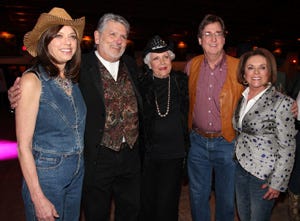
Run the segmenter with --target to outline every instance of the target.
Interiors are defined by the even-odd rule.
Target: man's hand
[[[10,104],[11,109],[15,109],[16,108],[21,95],[20,83],[20,79],[22,78],[18,77],[15,81],[13,85],[8,91],[8,97]]]

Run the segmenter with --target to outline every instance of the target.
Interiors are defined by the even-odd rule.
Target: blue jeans
[[[78,221],[80,216],[80,207],[82,186],[84,171],[83,153],[65,154],[55,154],[36,152],[34,154],[36,166],[37,168],[38,178],[43,192],[47,198],[55,207],[60,217],[56,221]],[[34,208],[26,182],[23,181],[22,192],[25,208],[26,220],[31,221],[37,220]]]
[[[235,163],[233,159],[234,143],[226,141],[223,137],[215,138],[205,138],[193,131],[190,133],[191,142],[191,146],[188,157],[188,168],[189,182],[191,206],[193,221],[210,221],[210,208],[209,201],[211,192],[212,180],[213,170],[214,172],[216,203],[216,221],[234,221],[234,187]]]
[[[238,213],[241,221],[269,221],[271,217],[272,210],[275,200],[267,200],[263,199],[264,194],[268,191],[268,188],[262,189],[261,187],[266,181],[257,178],[249,173],[240,166],[238,164],[236,171],[235,187],[236,189],[236,198]]]

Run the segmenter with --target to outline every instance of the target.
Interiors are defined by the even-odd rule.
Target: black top
[[[179,98],[178,92],[175,85],[175,80],[171,77],[170,105],[170,109],[168,114],[165,118],[158,115],[157,110],[155,111],[156,116],[153,125],[153,130],[151,134],[150,134],[152,142],[152,148],[149,153],[151,158],[161,158],[165,159],[185,157],[184,140],[182,129],[182,123],[180,119]],[[157,100],[160,110],[162,114],[166,113],[167,106],[168,100],[168,78],[161,79],[157,78],[154,78],[154,84],[155,92],[157,96]]]
[[[160,79],[153,77],[152,72],[145,73],[139,80],[140,90],[143,101],[143,120],[145,157],[148,157],[158,159],[171,159],[184,157],[189,145],[189,139],[187,127],[188,101],[187,76],[181,72],[176,72],[172,71],[170,75],[171,79],[170,100],[170,107],[168,115],[164,117],[159,116],[155,102],[155,97],[156,95],[159,108],[161,114],[165,114],[167,109],[168,97],[168,84],[169,78]]]

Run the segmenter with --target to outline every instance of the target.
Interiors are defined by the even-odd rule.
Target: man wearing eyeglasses
[[[189,121],[191,144],[188,157],[188,166],[189,182],[192,216],[194,221],[211,221],[209,198],[210,199],[212,183],[215,183],[214,187],[216,199],[215,219],[219,221],[233,221],[235,213],[234,206],[234,185],[235,163],[233,159],[234,151],[234,143],[235,133],[231,121],[237,102],[241,95],[243,88],[237,81],[236,76],[236,72],[239,60],[238,59],[225,54],[224,48],[226,31],[223,19],[217,16],[209,14],[204,17],[199,26],[198,33],[198,42],[203,47],[204,54],[195,57],[189,61],[186,67],[186,71],[189,77],[189,88],[190,100]]]

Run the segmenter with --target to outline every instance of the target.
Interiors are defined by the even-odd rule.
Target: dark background
[[[202,18],[208,13],[215,13],[223,18],[227,27],[229,34],[226,39],[226,47],[234,47],[242,50],[250,44],[265,47],[271,49],[279,46],[286,51],[299,51],[300,45],[300,0],[287,0],[283,1],[277,0],[253,0],[249,1],[237,0],[199,0],[195,1],[191,0],[153,0],[149,1],[137,0],[97,0],[0,0],[0,31],[6,31],[15,34],[14,44],[17,45],[17,49],[12,46],[9,50],[0,48],[0,55],[21,53],[20,50],[24,33],[32,29],[40,13],[49,11],[52,7],[56,6],[65,8],[74,19],[82,16],[86,16],[86,23],[85,34],[92,37],[98,20],[104,13],[110,12],[117,13],[125,17],[131,23],[131,32],[129,38],[132,41],[131,50],[135,51],[142,50],[149,38],[155,34],[158,34],[165,38],[175,42],[182,41],[187,43],[186,53],[197,53],[202,49],[198,46],[197,37],[197,28]]]
[[[195,1],[189,0],[152,0],[147,1],[141,0],[40,0],[0,0],[0,32],[7,32],[13,34],[13,38],[0,38],[0,69],[3,69],[7,83],[7,89],[11,86],[16,76],[20,75],[25,68],[29,60],[19,59],[18,56],[26,54],[21,48],[24,34],[32,29],[40,13],[47,12],[54,6],[65,8],[74,19],[86,15],[86,24],[85,35],[92,36],[98,20],[104,13],[110,12],[117,13],[125,17],[131,24],[131,32],[129,38],[134,44],[129,48],[134,51],[139,51],[143,49],[148,39],[155,34],[159,34],[163,37],[175,42],[184,41],[188,46],[184,55],[200,53],[202,49],[198,46],[197,37],[197,29],[200,22],[206,13],[215,13],[223,18],[229,32],[225,42],[228,51],[231,47],[238,52],[243,51],[254,45],[274,49],[279,47],[283,50],[280,55],[284,57],[288,52],[292,52],[292,56],[300,54],[300,0],[222,0],[199,0]],[[0,162],[0,192],[2,200],[0,200],[0,220],[23,221],[25,216],[21,196],[21,174],[17,160]],[[0,99],[0,139],[15,140],[14,116],[8,113],[7,93],[2,93]],[[287,200],[277,202],[273,214],[272,221],[288,220],[287,209]],[[188,193],[184,192],[181,199],[180,216],[185,221],[190,221]],[[298,64],[292,64],[287,62],[284,70],[290,75]],[[177,58],[186,59],[181,54],[176,53]]]

